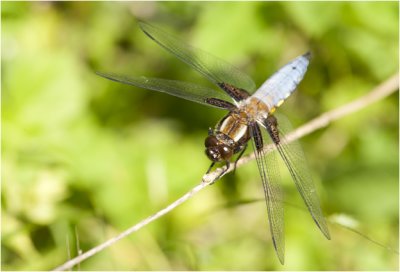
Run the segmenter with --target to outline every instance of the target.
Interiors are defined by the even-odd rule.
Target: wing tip
[[[143,21],[140,21],[139,19],[138,23],[139,27],[143,32],[146,36],[147,35],[150,39],[155,40],[155,39],[150,32],[151,30],[151,28],[155,28],[154,26]]]
[[[314,216],[313,217],[313,218],[317,226],[321,231],[325,237],[329,240],[331,240],[331,238],[329,230],[325,222],[325,220],[323,220],[322,224],[316,220]]]
[[[94,71],[96,75],[97,75],[104,78],[108,78],[106,73],[105,73],[98,71]]]
[[[117,75],[110,73],[106,73],[98,71],[95,71],[95,74],[99,76],[113,81],[120,82],[122,82],[114,77],[117,77]]]
[[[274,248],[280,263],[281,263],[283,266],[285,261],[284,246],[282,247],[278,247],[277,241],[276,241],[274,236],[272,236],[272,240]]]
[[[144,21],[140,20],[137,20],[137,22],[140,28],[142,29],[147,26],[150,25]]]
[[[331,237],[328,229],[327,228],[323,230],[321,228],[321,230],[326,238],[329,240],[331,240]]]
[[[281,264],[282,265],[284,265],[285,259],[284,261],[284,256],[283,255],[281,256],[278,255],[279,261]]]

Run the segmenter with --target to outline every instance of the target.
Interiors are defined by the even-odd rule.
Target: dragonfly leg
[[[244,153],[247,147],[247,144],[245,145],[241,148],[242,150],[241,149],[240,153],[236,159],[234,163],[234,167],[233,172],[234,174],[236,170],[237,163]]]
[[[212,163],[208,169],[206,173],[206,174],[210,174],[209,173],[214,165],[215,165],[215,162],[212,162]]]
[[[226,161],[226,166],[224,170],[223,168],[223,171],[213,180],[211,184],[214,184],[216,180],[218,180],[220,178],[226,173],[230,166],[230,162],[228,161]]]
[[[228,161],[226,161],[226,165],[222,172],[211,182],[210,181],[210,185],[214,184],[216,180],[217,180],[226,173],[230,166],[230,162]],[[209,168],[207,172],[205,173],[208,174],[211,170],[214,165],[215,165],[215,161],[214,163],[213,161]],[[202,182],[206,182],[203,178]]]

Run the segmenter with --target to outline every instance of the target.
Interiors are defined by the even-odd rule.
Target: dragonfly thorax
[[[236,153],[243,149],[243,148],[250,139],[250,134],[248,124],[248,120],[249,116],[238,108],[237,111],[234,111],[225,116],[217,125],[215,129],[205,140],[206,154],[209,158],[211,160],[215,162],[223,161],[227,161]]]

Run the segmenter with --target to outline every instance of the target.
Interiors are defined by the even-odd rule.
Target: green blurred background
[[[204,154],[203,142],[209,127],[215,125],[225,112],[169,96],[108,81],[93,74],[99,71],[160,77],[194,82],[211,86],[205,79],[150,40],[138,29],[137,18],[158,25],[190,43],[226,60],[251,75],[258,85],[287,61],[309,50],[314,54],[309,70],[298,90],[279,110],[287,115],[296,127],[319,115],[365,94],[372,88],[398,71],[398,2],[283,2],[58,2],[2,2],[2,199],[2,270],[49,270],[77,255],[77,248],[86,251],[141,220],[179,197],[200,182],[210,163]],[[263,201],[239,204],[243,200],[263,199],[262,187],[255,162],[245,165],[167,215],[81,264],[80,270],[171,270],[398,270],[398,254],[336,224],[343,216],[361,233],[391,248],[398,248],[399,191],[398,184],[398,93],[336,122],[301,139],[330,227],[332,241],[327,241],[314,224],[287,173],[281,173],[287,202],[300,207],[286,206],[286,263],[281,267],[274,252],[268,228],[266,207]]]

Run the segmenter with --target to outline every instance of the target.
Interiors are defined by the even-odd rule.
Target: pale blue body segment
[[[252,97],[259,99],[267,105],[269,109],[273,109],[280,106],[287,97],[295,90],[297,86],[303,78],[305,73],[306,73],[310,58],[310,53],[307,53],[296,58],[284,66],[264,82],[258,90],[254,93]]]

